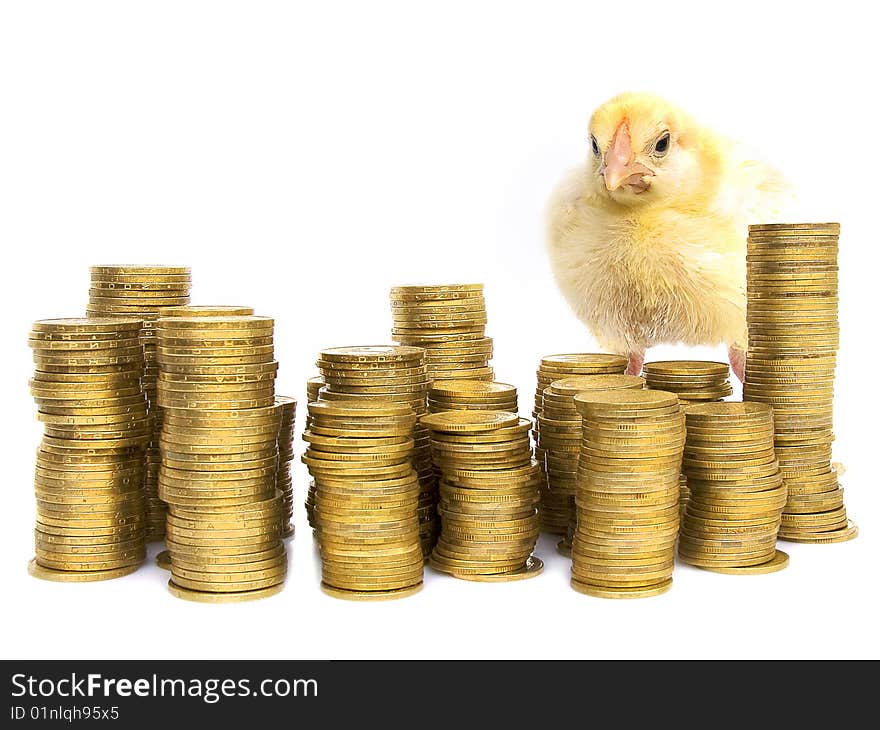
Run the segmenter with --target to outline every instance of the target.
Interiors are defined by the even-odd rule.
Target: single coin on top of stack
[[[451,285],[403,286],[393,287],[390,294],[393,321],[392,338],[400,344],[420,347],[426,349],[426,362],[430,376],[435,381],[459,379],[489,381],[494,380],[494,372],[490,364],[493,351],[492,339],[485,335],[487,316],[482,284],[457,284]]]
[[[778,533],[781,540],[809,543],[831,543],[851,540],[859,534],[856,525],[849,520],[837,474],[831,463],[833,435],[833,393],[839,335],[838,312],[838,240],[840,227],[838,223],[750,225],[747,249],[747,319],[749,338],[743,399],[768,404],[774,409],[775,448],[789,496]]]
[[[578,512],[576,532],[572,547],[572,587],[579,592],[603,598],[637,598],[658,595],[671,588],[674,559],[674,548],[679,526],[678,492],[685,433],[685,419],[675,394],[654,390],[621,389],[583,392],[575,396],[576,405],[583,418],[583,435],[576,503]]]
[[[539,467],[532,457],[529,437],[530,421],[507,411],[485,411],[463,410],[428,414],[420,420],[430,429],[434,463],[441,473],[440,498],[441,533],[431,556],[431,565],[440,571],[462,579],[486,582],[510,581],[534,577],[542,571],[544,562],[532,555],[538,536],[537,514]]]
[[[648,388],[677,393],[681,404],[719,401],[732,394],[732,386],[729,379],[730,368],[728,364],[719,362],[678,360],[679,361],[657,361],[644,364],[643,372]],[[683,473],[680,478],[680,508],[683,515],[689,496],[686,477]]]
[[[316,376],[307,380],[307,405],[318,401],[320,389],[327,383],[322,376]],[[310,527],[315,528],[314,515],[313,511],[314,505],[315,484],[314,480],[310,479],[305,504],[307,520]],[[309,430],[311,423],[310,409],[307,408],[305,430]]]
[[[378,403],[401,403],[409,406],[418,417],[427,411],[427,393],[431,381],[425,361],[425,350],[418,347],[379,345],[322,349],[317,364],[326,384],[319,392],[319,400],[329,402],[355,401]],[[421,485],[419,517],[424,556],[430,555],[439,527],[436,511],[437,487],[431,456],[428,430],[417,423],[414,432],[414,443],[411,457]]]
[[[776,572],[788,564],[788,555],[776,549],[777,533],[786,499],[786,492],[773,444],[773,415],[769,405],[757,403],[718,402],[692,405],[685,408],[687,431],[683,467],[691,486],[691,495],[681,523],[678,549],[680,558],[689,564],[712,571],[733,574],[750,574]]]
[[[641,389],[645,386],[644,378],[637,376],[615,375],[597,375],[575,376],[554,381],[544,391],[542,398],[542,411],[536,431],[540,436],[540,447],[545,456],[545,465],[548,487],[551,493],[567,495],[573,501],[576,494],[579,462],[582,437],[582,419],[573,397],[582,392],[594,390]],[[577,520],[577,511],[573,509],[567,532],[557,546],[558,551],[569,558]]]
[[[282,495],[275,490],[281,406],[275,404],[274,381],[278,363],[274,359],[274,320],[266,317],[247,316],[166,317],[157,321],[159,374],[157,403],[164,411],[161,447],[160,495],[168,505],[166,539],[170,560],[169,590],[178,597],[201,602],[231,602],[262,598],[281,591],[287,570],[287,556],[280,532],[285,510]]]
[[[408,405],[370,401],[314,402],[310,404],[311,423],[303,438],[309,445],[302,459],[315,481],[315,532],[322,560],[322,589],[331,596],[352,600],[383,600],[411,595],[421,589],[423,577],[423,560],[418,517],[420,482],[410,462],[416,417]]]
[[[565,535],[574,511],[573,503],[571,497],[564,493],[553,493],[547,482],[546,475],[545,455],[540,445],[539,421],[542,410],[543,393],[552,382],[570,376],[612,374],[623,374],[628,364],[628,358],[619,355],[600,353],[565,353],[545,356],[541,361],[537,373],[537,384],[533,413],[535,452],[535,457],[545,475],[541,485],[541,497],[539,511],[541,530],[553,534]]]
[[[294,437],[297,402],[294,398],[287,396],[276,396],[275,404],[281,408],[280,419],[280,428],[277,442],[279,455],[279,464],[276,476],[276,490],[281,493],[284,507],[282,523],[282,537],[286,538],[294,536],[293,513],[293,488],[292,463],[294,456],[293,443]]]
[[[155,320],[164,314],[167,308],[188,305],[191,285],[190,267],[172,266],[103,265],[90,267],[89,303],[86,311],[89,316],[138,317],[143,321],[141,336],[145,360],[143,382],[148,401],[152,428],[152,437],[146,447],[144,488],[146,496],[147,542],[163,539],[165,528],[165,506],[158,497],[158,475],[160,460],[158,441],[162,416],[160,409],[155,407],[158,370],[156,355],[156,341]]]
[[[136,570],[145,557],[145,502],[143,490],[143,450],[151,434],[147,405],[141,381],[145,359],[140,341],[140,318],[45,319],[34,323],[28,337],[36,368],[29,386],[38,408],[38,418],[44,425],[44,435],[37,453],[34,483],[36,496],[35,557],[28,566],[30,574],[48,580],[72,582],[101,580],[123,576]]]
[[[517,390],[515,386],[503,383],[465,380],[446,380],[433,383],[428,394],[428,412],[436,413],[451,410],[501,410],[518,413]]]

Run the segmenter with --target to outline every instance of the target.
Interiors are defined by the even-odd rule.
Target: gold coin
[[[52,568],[40,565],[35,557],[28,564],[28,571],[30,575],[45,580],[59,582],[82,582],[106,580],[121,577],[133,573],[139,568],[141,564],[135,564],[117,568],[104,570],[56,570]]]
[[[415,594],[422,589],[423,583],[419,582],[413,585],[401,588],[388,590],[356,590],[337,588],[322,582],[321,587],[322,591],[335,598],[357,601],[374,601],[391,600],[404,597]]]
[[[449,433],[472,433],[489,432],[518,424],[519,418],[514,414],[504,411],[450,411],[442,413],[425,415],[419,420],[422,425],[437,431]]]

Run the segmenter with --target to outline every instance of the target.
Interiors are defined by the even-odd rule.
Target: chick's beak
[[[635,160],[632,150],[630,137],[627,125],[624,121],[616,130],[611,144],[604,157],[604,163],[600,170],[604,177],[605,184],[608,191],[614,191],[626,185],[632,188],[634,192],[643,192],[650,186],[645,176],[653,176],[653,170]]]

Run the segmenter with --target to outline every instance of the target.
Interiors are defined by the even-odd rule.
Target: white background
[[[3,2],[0,18],[0,236],[3,245],[2,490],[0,652],[5,658],[676,657],[877,657],[878,530],[876,344],[878,105],[872,74],[878,66],[876,27],[857,3],[457,2],[75,2]],[[278,391],[301,396],[319,347],[388,341],[387,287],[395,283],[485,281],[498,377],[520,386],[522,413],[529,414],[539,356],[596,347],[555,290],[543,249],[542,206],[557,178],[587,154],[586,123],[594,106],[628,88],[663,93],[712,125],[758,148],[800,187],[805,219],[842,221],[841,282],[842,345],[838,381],[836,458],[846,463],[846,507],[862,529],[858,541],[832,546],[786,545],[792,566],[775,575],[737,578],[677,567],[672,591],[662,597],[632,602],[606,601],[577,594],[568,587],[568,564],[543,537],[538,549],[548,568],[538,579],[510,584],[473,584],[429,573],[422,593],[394,603],[358,604],[331,599],[319,591],[319,566],[300,504],[287,588],[272,600],[232,606],[197,605],[177,600],[165,590],[166,573],[151,565],[122,580],[83,585],[43,583],[25,573],[32,550],[32,458],[40,433],[26,384],[32,367],[25,334],[32,319],[82,314],[86,300],[89,263],[181,263],[193,266],[194,303],[247,304],[277,319]],[[722,356],[722,351],[665,348],[650,355]],[[308,483],[300,464],[295,485],[300,503]]]

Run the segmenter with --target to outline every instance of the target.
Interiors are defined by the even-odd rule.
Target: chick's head
[[[706,192],[706,187],[717,174],[717,161],[706,133],[686,114],[668,101],[656,96],[640,93],[626,93],[611,99],[595,111],[590,122],[591,161],[588,167],[588,185],[594,194],[607,197],[619,204],[633,206],[654,202],[676,203]]]

